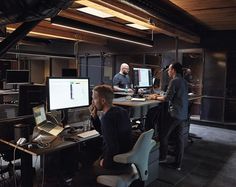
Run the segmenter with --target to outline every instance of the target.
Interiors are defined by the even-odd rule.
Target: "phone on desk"
[[[21,146],[25,144],[27,142],[26,138],[22,137],[21,138],[20,137],[16,143],[17,145]]]

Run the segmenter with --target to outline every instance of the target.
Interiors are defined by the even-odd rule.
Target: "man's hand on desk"
[[[162,96],[158,94],[151,94],[146,97],[147,99],[148,100],[152,100],[165,101],[165,97],[167,96]]]
[[[149,100],[156,100],[158,96],[161,96],[157,94],[150,94],[146,96],[146,99]]]
[[[132,90],[134,89],[129,88],[126,90],[126,92],[131,93],[135,92]]]

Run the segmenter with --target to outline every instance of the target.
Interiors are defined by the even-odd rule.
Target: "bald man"
[[[133,90],[131,88],[131,83],[129,75],[128,76],[129,70],[129,65],[125,63],[122,63],[120,67],[120,72],[115,75],[113,79],[113,87],[114,91],[119,92],[133,92]]]

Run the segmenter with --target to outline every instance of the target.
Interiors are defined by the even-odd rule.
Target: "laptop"
[[[55,123],[51,122],[52,121],[47,121],[44,105],[38,105],[40,106],[33,107],[33,112],[35,120],[36,125],[39,130],[42,130],[54,136],[56,136],[61,132],[62,132],[64,128]]]

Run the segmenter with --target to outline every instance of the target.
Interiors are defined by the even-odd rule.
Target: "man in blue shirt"
[[[119,92],[133,92],[133,90],[131,88],[131,81],[129,75],[128,76],[129,70],[129,65],[125,63],[122,63],[120,67],[120,72],[115,75],[113,79],[113,87],[114,91]]]
[[[149,97],[149,99],[156,99],[161,101],[165,101],[169,102],[168,112],[168,116],[166,122],[161,130],[160,137],[160,163],[166,162],[166,158],[168,150],[168,142],[170,134],[174,131],[177,135],[176,140],[176,156],[175,161],[173,165],[176,169],[180,170],[184,151],[184,141],[183,136],[184,124],[188,116],[188,89],[187,82],[183,79],[183,75],[182,66],[180,63],[174,63],[169,66],[168,74],[171,79],[169,83],[166,95],[161,96],[154,94]]]

